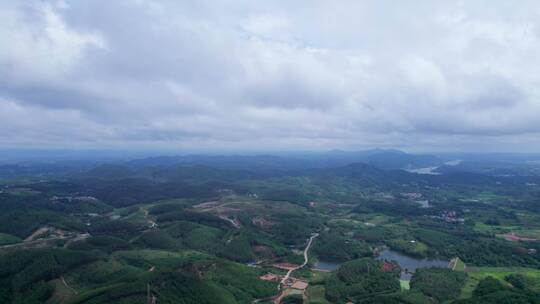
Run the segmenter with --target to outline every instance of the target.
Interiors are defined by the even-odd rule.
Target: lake
[[[434,175],[438,175],[442,174],[436,171],[440,166],[433,166],[429,167],[411,169],[406,169],[404,170],[413,173],[421,174]],[[453,161],[448,161],[444,163],[444,165],[449,166],[455,166],[459,165],[462,161],[463,160],[451,160]]]
[[[401,276],[401,280],[410,280],[412,274],[416,269],[421,268],[434,267],[447,268],[449,264],[449,261],[441,260],[434,260],[413,258],[391,250],[386,249],[381,251],[377,259],[381,260],[396,261],[403,270],[407,270],[408,272],[402,271]]]
[[[441,174],[435,171],[440,167],[438,166],[432,166],[434,167],[430,167],[411,169],[404,169],[407,171],[411,173],[423,174],[430,175],[439,175]]]
[[[412,277],[412,273],[418,268],[434,267],[447,268],[449,264],[449,261],[443,260],[438,260],[420,259],[404,255],[398,252],[386,249],[381,251],[377,259],[381,260],[396,261],[403,270],[407,269],[407,272],[402,271],[401,276],[401,280],[408,280]],[[312,268],[324,271],[333,271],[339,268],[342,263],[334,262],[317,261]]]

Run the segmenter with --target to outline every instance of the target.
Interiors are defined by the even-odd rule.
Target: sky
[[[225,0],[170,1],[118,0],[68,1],[0,0],[0,148],[134,149],[225,150],[307,150],[397,148],[409,151],[485,151],[540,152],[540,1],[473,0],[459,1],[360,1],[271,1]]]

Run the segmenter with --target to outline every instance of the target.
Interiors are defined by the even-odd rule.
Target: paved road
[[[318,233],[314,233],[309,239],[308,243],[304,251],[304,263],[296,268],[290,269],[280,282],[278,286],[278,290],[281,290],[281,288],[286,281],[294,271],[299,269],[302,268],[307,265],[308,261],[308,252],[311,246],[314,239],[320,235]]]

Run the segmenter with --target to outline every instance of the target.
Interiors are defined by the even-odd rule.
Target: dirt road
[[[60,277],[62,283],[66,286],[65,287],[72,291],[76,296],[78,293],[75,289],[68,285],[63,276]]]

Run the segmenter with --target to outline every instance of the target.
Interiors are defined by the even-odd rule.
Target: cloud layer
[[[518,6],[506,1],[379,1],[141,1],[0,1],[0,147],[60,147],[218,149],[313,149],[383,147],[396,147],[414,150],[469,150],[540,151],[540,2],[524,1]]]

